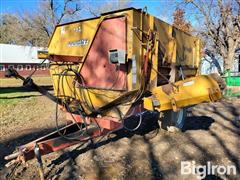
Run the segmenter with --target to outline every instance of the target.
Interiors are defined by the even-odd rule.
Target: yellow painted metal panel
[[[173,30],[174,32],[173,38],[174,37],[176,41],[177,53],[177,65],[188,66],[194,67],[198,67],[199,65],[200,56],[199,49],[200,48],[199,43],[199,39],[184,32],[179,30],[176,28],[174,28]]]
[[[155,22],[154,24],[156,28],[157,34],[157,38],[159,41],[159,56],[161,52],[162,54],[163,52],[163,63],[165,62],[169,62],[175,63],[176,57],[176,44],[174,39],[172,36],[172,26],[156,18],[155,17]]]
[[[48,48],[49,54],[59,55],[78,56],[83,57],[86,53],[89,47],[90,43],[94,36],[99,20],[100,19],[92,19],[94,20],[90,20],[78,22],[60,26],[57,26],[55,30]]]
[[[167,94],[163,89],[163,86],[157,87],[152,91],[152,97],[144,98],[144,108],[148,109],[149,110],[157,110],[162,111],[170,109],[178,110],[176,109],[205,102],[216,101],[222,97],[219,87],[218,83],[209,75],[202,75],[195,77],[189,78],[183,81],[179,81],[175,83],[175,85],[174,89],[171,93]],[[160,104],[160,106],[156,107],[153,106],[153,100],[158,100]]]
[[[46,51],[38,51],[37,53],[38,59],[48,59],[48,52]]]
[[[80,90],[80,89],[74,81],[75,81],[75,77],[73,72],[69,72],[65,71],[68,67],[65,65],[60,65],[62,66],[51,64],[50,67],[51,76],[53,80],[54,91],[54,95],[60,97],[67,97],[70,99],[74,99],[79,101],[84,109],[87,113],[91,113],[91,112],[86,104],[86,100],[93,104],[93,108],[97,109],[106,105],[110,102],[116,99],[126,92],[103,89],[94,89],[88,88],[81,91]],[[118,107],[121,111],[121,112],[125,114],[128,110],[130,108],[131,104],[129,102],[129,105],[123,105]],[[106,114],[109,115],[114,116],[119,118],[119,113],[116,109],[111,112],[107,111]],[[77,67],[74,68],[74,65],[71,65],[71,68],[76,69]],[[86,96],[85,98],[83,95],[84,93]],[[70,65],[67,66],[70,67]],[[75,84],[76,86],[73,85]]]

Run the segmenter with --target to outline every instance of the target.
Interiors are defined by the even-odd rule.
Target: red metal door
[[[119,66],[119,65],[109,63],[108,56],[108,51],[111,49],[119,49],[126,50],[126,17],[119,17],[117,18],[107,19],[102,22],[96,35],[91,47],[81,70],[81,74],[84,78],[86,86],[107,89],[122,90],[126,89],[127,83],[126,84],[127,78],[126,65],[124,64]]]

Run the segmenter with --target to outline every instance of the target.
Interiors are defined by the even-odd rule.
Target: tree
[[[46,47],[49,39],[56,25],[62,23],[79,19],[81,10],[85,7],[85,12],[88,11],[94,16],[97,16],[104,12],[111,10],[115,10],[127,7],[130,5],[130,0],[106,1],[99,7],[94,8],[94,6],[89,2],[78,0],[66,0],[62,1],[54,0],[47,0],[45,1],[39,1],[36,10],[30,11],[17,14],[2,14],[0,19],[1,23],[0,30],[0,43],[6,43],[22,45],[42,46]]]
[[[0,29],[0,43],[15,43],[20,38],[17,34],[19,29],[21,28],[20,24],[19,19],[17,16],[9,14],[1,14],[1,18],[0,20],[1,24]]]
[[[205,27],[199,32],[206,41],[206,48],[213,53],[221,56],[223,60],[224,64],[224,70],[231,69],[233,68],[233,66],[235,51],[240,45],[240,0],[211,0],[207,1],[199,0],[184,0],[184,3],[194,8],[197,19],[203,22],[202,26]]]
[[[60,23],[72,20],[79,16],[78,12],[79,13],[81,9],[79,3],[80,5],[80,0],[64,0],[61,5],[58,0],[48,0],[46,1],[40,1],[36,10],[35,11],[25,12],[22,14],[14,14],[16,15],[9,14],[5,14],[1,15],[1,22],[0,33],[1,31],[0,42],[3,43],[8,43],[22,45],[42,46],[46,47],[49,39],[53,31],[55,26]]]
[[[192,27],[190,23],[186,21],[185,16],[185,11],[183,9],[177,8],[176,9],[173,14],[173,20],[174,18],[173,24],[174,26],[183,31],[189,33],[192,31]]]
[[[219,74],[223,74],[221,67],[217,59],[213,53],[207,49],[206,49],[204,53],[205,53],[204,61],[205,59],[208,63],[209,62],[211,68],[215,66],[216,67]],[[208,60],[208,56],[211,60],[211,61]]]

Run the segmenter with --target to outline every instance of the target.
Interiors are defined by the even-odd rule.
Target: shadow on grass
[[[12,100],[17,99],[27,98],[34,97],[43,96],[41,95],[18,95],[20,96],[6,97],[0,97],[0,101],[1,99],[3,100],[7,100],[14,99]]]
[[[0,93],[3,94],[13,93],[24,92],[37,92],[36,90],[28,87],[24,87],[23,86],[19,87],[0,87]],[[40,86],[43,88],[49,91],[52,91],[53,89],[53,87],[49,85],[50,86]]]

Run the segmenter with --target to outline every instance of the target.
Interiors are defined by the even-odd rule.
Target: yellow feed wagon
[[[183,128],[186,107],[201,103],[219,100],[222,96],[216,76],[211,75],[205,76],[197,74],[201,57],[201,43],[199,38],[186,33],[170,25],[140,9],[129,8],[122,10],[106,13],[99,17],[72,22],[56,26],[48,45],[48,52],[39,52],[39,58],[50,60],[50,71],[53,82],[55,100],[57,104],[57,111],[66,111],[66,119],[72,120],[72,123],[62,128],[57,128],[56,132],[19,147],[17,153],[6,157],[8,160],[18,157],[16,161],[26,161],[36,156],[41,163],[41,155],[62,149],[82,141],[87,141],[123,128],[132,131],[137,130],[141,125],[143,115],[145,111],[159,112],[162,128],[174,127],[179,129]],[[131,119],[134,115],[140,118],[135,125],[131,125]],[[130,123],[129,127],[125,122],[126,118]]]

